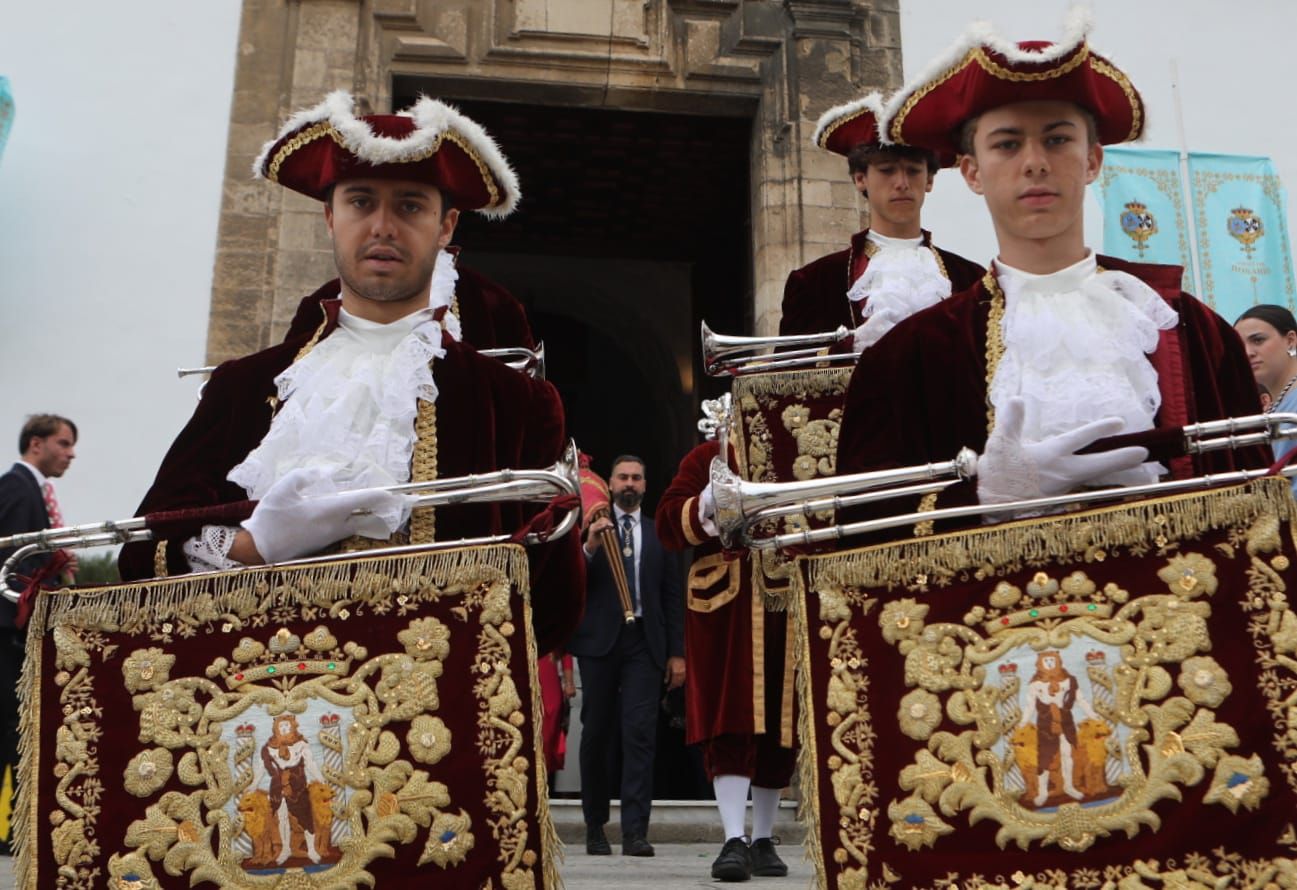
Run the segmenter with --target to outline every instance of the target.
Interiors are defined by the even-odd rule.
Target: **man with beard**
[[[609,800],[617,787],[610,768],[616,755],[612,744],[620,721],[621,749],[620,798],[623,855],[654,856],[654,849],[647,839],[651,802],[658,707],[664,682],[669,690],[682,686],[685,680],[683,625],[684,601],[678,557],[661,546],[653,520],[642,515],[640,508],[645,489],[645,465],[639,457],[623,454],[613,462],[609,485],[614,514],[589,524],[584,547],[588,568],[586,607],[580,626],[566,648],[577,657],[582,684],[580,763],[583,813],[587,831],[587,853],[600,856],[612,853],[603,828],[609,817]],[[615,557],[623,562],[635,615],[633,622],[624,620],[610,563]],[[601,554],[599,531],[614,525],[621,550],[620,554]]]
[[[352,97],[339,91],[291,119],[255,162],[256,175],[321,201],[340,279],[336,293],[322,302],[324,323],[261,352],[222,364],[211,377],[195,415],[174,443],[138,513],[178,510],[256,499],[259,505],[241,526],[215,522],[155,544],[127,544],[119,560],[125,579],[280,562],[334,548],[363,549],[363,538],[415,544],[517,530],[525,519],[520,504],[468,504],[412,511],[406,499],[378,489],[395,484],[513,468],[549,466],[565,447],[562,405],[554,389],[464,345],[454,303],[457,270],[447,249],[461,210],[505,217],[520,199],[517,178],[495,143],[479,125],[438,100],[425,97],[406,113],[354,116]],[[534,623],[542,653],[562,641],[580,616],[583,568],[574,537],[530,550]]]

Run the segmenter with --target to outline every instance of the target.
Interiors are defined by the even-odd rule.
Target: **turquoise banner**
[[[1273,303],[1297,309],[1287,218],[1286,194],[1269,158],[1191,153],[1188,161],[1203,290],[1201,296],[1231,323],[1245,309],[1259,303]]]
[[[1184,270],[1182,287],[1187,291],[1193,292],[1191,256],[1178,153],[1174,151],[1110,147],[1105,149],[1103,166],[1096,187],[1096,195],[1102,208],[1104,229],[1102,253],[1129,261],[1180,265]]]
[[[2,158],[12,125],[14,114],[14,105],[8,77],[0,76],[0,158]]]

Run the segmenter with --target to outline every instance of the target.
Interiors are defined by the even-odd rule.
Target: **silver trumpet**
[[[814,334],[759,337],[724,335],[713,332],[704,321],[701,326],[701,345],[705,372],[712,377],[731,377],[777,370],[787,370],[825,363],[842,364],[854,363],[859,356],[858,352],[824,354],[822,350],[851,339],[853,331],[841,325],[835,331]],[[767,355],[756,354],[762,350],[783,348],[785,351]]]
[[[758,483],[742,480],[719,455],[712,461],[710,472],[712,494],[715,504],[715,520],[723,546],[730,548],[736,544],[764,549],[766,540],[752,536],[752,527],[764,521],[790,515],[810,516],[815,513],[910,495],[922,495],[940,491],[976,475],[978,454],[965,447],[951,460],[907,467],[784,483]]]
[[[496,358],[515,370],[526,373],[532,378],[542,380],[546,379],[546,363],[544,342],[540,342],[534,350],[522,346],[506,347],[478,350],[481,354]],[[177,368],[177,376],[181,378],[193,375],[210,375],[217,366],[201,366],[203,367]]]
[[[930,521],[1015,514],[1152,495],[1160,495],[1243,483],[1268,475],[1269,469],[1237,471],[1133,486],[1098,489],[1000,504],[972,504],[759,537],[750,532],[760,520],[790,515],[804,515],[876,501],[938,492],[976,474],[977,455],[965,447],[953,461],[797,482],[755,484],[740,480],[726,465],[722,473],[714,462],[712,470],[713,496],[716,502],[716,522],[726,547],[733,542],[759,550],[783,550]],[[1297,438],[1297,413],[1274,413],[1222,419],[1179,427],[1178,454],[1197,454],[1267,444],[1280,439]],[[1107,447],[1137,443],[1142,434],[1130,434],[1095,443]],[[1297,477],[1297,465],[1283,469],[1284,477]]]
[[[560,460],[544,469],[512,469],[389,486],[380,490],[413,496],[413,509],[471,503],[510,502],[546,502],[557,497],[572,495],[579,501],[544,539],[531,532],[522,540],[525,545],[562,537],[574,527],[580,516],[580,492],[578,450],[570,439]],[[151,514],[129,519],[42,530],[0,537],[0,549],[17,548],[0,568],[0,595],[16,603],[20,594],[9,587],[8,582],[20,561],[39,553],[153,540],[155,526],[167,520],[169,514]],[[502,543],[513,539],[510,533],[371,549],[363,552],[366,557],[394,554],[425,552],[468,546]],[[276,565],[302,565],[338,559],[336,553],[284,561]]]

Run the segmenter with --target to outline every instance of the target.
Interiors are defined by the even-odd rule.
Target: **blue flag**
[[[1294,309],[1295,291],[1287,219],[1286,194],[1269,159],[1262,157],[1190,153],[1189,166],[1203,288],[1202,297],[1230,322],[1250,306],[1270,302]]]
[[[0,157],[2,157],[11,128],[14,115],[14,105],[9,82],[7,77],[0,76]]]
[[[1109,147],[1105,151],[1096,193],[1103,211],[1103,254],[1131,261],[1177,265],[1184,267],[1182,288],[1192,292],[1192,268],[1178,154],[1174,151]]]

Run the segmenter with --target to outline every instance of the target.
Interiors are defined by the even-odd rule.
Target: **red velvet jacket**
[[[867,268],[869,260],[865,249],[869,229],[853,235],[849,249],[826,255],[791,273],[786,280],[779,333],[783,335],[820,333],[835,330],[840,324],[854,330],[863,320],[861,314],[863,303],[853,303],[846,295],[850,287]],[[939,248],[935,248],[951,281],[951,294],[957,294],[976,283],[985,272],[984,268],[962,257]],[[925,230],[923,234],[924,244],[931,246],[931,233]]]
[[[792,715],[792,677],[784,671],[785,612],[767,612],[760,597],[753,597],[753,563],[748,555],[723,554],[718,538],[706,534],[697,516],[697,499],[710,480],[710,464],[720,451],[716,441],[703,442],[686,455],[659,503],[656,515],[657,532],[665,549],[695,548],[686,586],[685,645],[686,659],[686,742],[692,744],[727,734],[752,735],[781,732],[784,713]],[[793,735],[790,718],[785,736]]]
[[[435,361],[432,369],[440,391],[436,404],[437,472],[440,478],[511,468],[545,467],[557,460],[565,446],[563,408],[556,389],[446,338],[446,356]],[[315,333],[311,331],[252,355],[222,364],[212,375],[196,411],[169,450],[136,515],[158,511],[191,508],[243,500],[247,493],[225,477],[265,437],[273,415],[270,400],[275,394],[274,377],[286,368]],[[531,590],[538,640],[542,653],[562,643],[575,627],[583,611],[584,567],[578,534],[570,534],[561,540],[531,549]],[[463,504],[436,509],[437,540],[517,530],[532,511],[508,504]],[[136,579],[154,576],[154,542],[125,545],[118,561],[123,579]],[[166,558],[171,575],[189,571],[179,535],[167,541]],[[339,300],[325,300],[321,305],[327,319],[324,337],[336,330]]]
[[[988,436],[986,337],[990,294],[981,280],[975,286],[903,321],[860,357],[848,389],[838,445],[837,470],[839,474],[949,460],[965,445],[981,454]],[[1161,342],[1150,358],[1157,371],[1163,403],[1154,423],[1161,428],[1226,417],[1260,413],[1257,389],[1238,336],[1227,323],[1194,297],[1180,290],[1180,267],[1132,263],[1100,256],[1099,266],[1135,275],[1159,292],[1179,315],[1178,327],[1161,333]],[[1170,470],[1177,477],[1268,465],[1268,449],[1255,447],[1235,452],[1224,451],[1171,461]],[[852,520],[914,511],[915,499],[889,501],[851,512],[842,519]],[[975,480],[956,485],[942,493],[937,506],[977,503]],[[883,533],[884,539],[910,534],[908,527]]]

